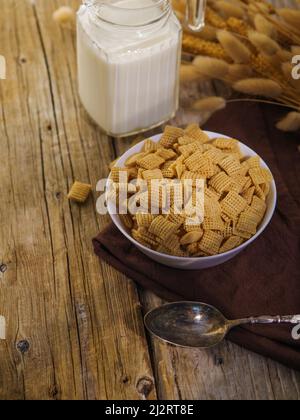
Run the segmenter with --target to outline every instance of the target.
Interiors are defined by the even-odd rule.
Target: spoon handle
[[[300,315],[281,316],[277,315],[279,316],[268,316],[252,317],[235,321],[232,321],[233,325],[235,326],[245,324],[278,324],[285,323],[296,324],[300,324]]]

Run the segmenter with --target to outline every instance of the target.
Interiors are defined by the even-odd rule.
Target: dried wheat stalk
[[[276,126],[279,130],[283,131],[290,132],[296,131],[300,129],[300,113],[298,112],[290,112],[289,114],[276,124]]]
[[[193,63],[195,67],[196,67],[200,74],[210,77],[210,78],[223,79],[226,77],[229,71],[229,65],[226,61],[216,58],[202,56],[198,56],[194,59]]]
[[[223,97],[211,96],[213,97],[209,97],[203,98],[193,103],[192,108],[192,109],[197,110],[201,112],[206,112],[213,113],[226,107],[226,101]]]
[[[250,95],[257,96],[263,96],[269,98],[277,98],[282,95],[283,92],[281,86],[276,82],[270,79],[256,78],[250,78],[248,79],[244,79],[237,82],[233,84],[233,88],[238,92]]]
[[[274,40],[267,35],[264,34],[256,31],[249,31],[248,33],[248,37],[251,42],[259,51],[268,56],[273,56],[278,53],[281,49],[280,45]]]
[[[195,35],[184,30],[183,43],[183,50],[197,56],[193,66],[198,68],[199,76],[208,76],[222,80],[243,94],[254,96],[272,98],[271,102],[300,111],[300,80],[293,79],[292,74],[293,66],[291,61],[294,55],[300,55],[300,10],[284,8],[279,9],[271,5],[265,0],[218,0],[209,2],[206,15],[207,29],[201,34]],[[289,115],[285,122],[277,125],[280,130],[286,124],[290,124],[294,130],[297,125],[291,121],[291,115],[295,118],[296,112]],[[181,5],[181,13],[184,12],[185,0],[173,0]],[[200,105],[201,109],[206,105],[201,99]],[[224,61],[228,63],[227,71],[226,69]]]
[[[182,64],[180,70],[180,78],[181,82],[188,82],[199,81],[200,77],[200,74],[196,67],[190,64]]]
[[[277,32],[273,24],[266,19],[263,15],[259,13],[255,15],[254,20],[254,24],[256,31],[263,34],[273,39],[277,39]]]
[[[220,43],[226,52],[232,59],[235,63],[240,64],[244,64],[249,62],[251,58],[251,51],[234,35],[228,31],[224,30],[221,30],[217,33],[217,37]]]
[[[229,2],[225,0],[219,0],[214,3],[214,7],[219,11],[224,18],[236,17],[237,18],[243,18],[244,16],[244,9],[240,6],[231,2]]]
[[[226,60],[226,61],[230,61],[230,58],[223,48],[220,44],[216,42],[206,41],[202,39],[193,36],[193,35],[184,32],[182,42],[184,51],[197,55],[202,55],[209,56]]]

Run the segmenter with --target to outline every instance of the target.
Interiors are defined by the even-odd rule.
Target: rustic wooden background
[[[75,179],[88,182],[95,186],[98,180],[108,175],[108,163],[128,147],[131,142],[107,138],[89,120],[79,102],[76,85],[76,64],[75,31],[59,28],[51,19],[52,12],[63,3],[77,8],[79,0],[1,0],[0,29],[0,53],[7,59],[7,80],[0,80],[0,130],[1,152],[0,175],[0,261],[3,273],[0,278],[0,314],[7,318],[7,336],[5,341],[0,341],[0,399],[269,399],[300,399],[300,374],[227,342],[215,349],[208,351],[189,350],[170,347],[147,336],[143,324],[143,313],[162,302],[150,293],[137,288],[133,282],[104,263],[100,263],[93,253],[91,240],[109,221],[108,217],[99,217],[95,210],[96,193],[84,207],[69,203],[65,196]],[[179,124],[190,119],[190,115],[180,112],[178,119]]]

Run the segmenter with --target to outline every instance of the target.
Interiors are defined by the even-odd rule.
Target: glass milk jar
[[[108,135],[120,137],[145,131],[159,125],[173,117],[178,107],[179,85],[179,73],[181,46],[181,27],[172,10],[169,0],[86,0],[79,10],[77,18],[78,32],[77,36],[79,92],[82,103],[90,116]]]

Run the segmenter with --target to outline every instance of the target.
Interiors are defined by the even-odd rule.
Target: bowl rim
[[[213,261],[213,259],[225,258],[233,254],[236,254],[246,248],[258,238],[263,233],[270,223],[274,215],[277,204],[277,189],[275,180],[272,173],[273,179],[271,183],[271,189],[273,193],[273,199],[271,205],[271,210],[268,216],[266,214],[262,222],[260,227],[255,235],[237,247],[224,253],[203,257],[182,257],[161,253],[145,246],[134,239],[128,232],[121,222],[119,217],[111,212],[111,206],[108,201],[107,206],[108,212],[113,222],[123,235],[137,247],[142,249],[147,253],[152,254],[158,257],[180,262],[190,263],[194,263],[198,261],[204,262]],[[114,167],[118,165],[119,161],[132,155],[139,152],[135,149],[141,149],[147,139],[150,139],[157,143],[161,137],[163,133],[149,137],[134,145],[119,157],[115,162]],[[238,139],[240,145],[246,148],[253,154],[260,157],[262,166],[272,172],[266,162],[252,149]],[[212,140],[219,137],[224,138],[231,139],[232,137],[219,133],[205,130],[204,131],[210,138]],[[108,187],[109,178],[108,177],[106,188]]]

